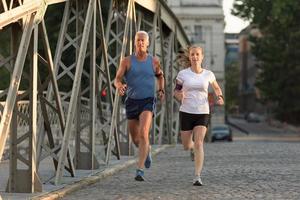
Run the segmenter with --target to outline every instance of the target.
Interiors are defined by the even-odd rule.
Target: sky
[[[232,9],[234,0],[223,0],[223,6],[225,17],[225,22],[226,24],[225,29],[225,33],[238,33],[249,24],[249,23],[242,20],[241,19],[230,14]]]

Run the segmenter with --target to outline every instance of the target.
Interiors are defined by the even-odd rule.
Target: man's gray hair
[[[146,37],[149,42],[149,35],[146,31],[140,30],[141,31],[137,31],[135,35],[135,39],[138,34],[142,34],[146,36]]]

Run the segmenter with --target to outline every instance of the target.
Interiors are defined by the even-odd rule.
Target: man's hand
[[[163,90],[158,90],[158,94],[157,94],[161,102],[162,101],[165,99],[165,91]]]
[[[121,84],[117,89],[119,93],[120,96],[124,96],[127,88],[127,85],[125,84]]]

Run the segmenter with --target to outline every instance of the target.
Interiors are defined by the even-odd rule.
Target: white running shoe
[[[201,181],[201,176],[195,176],[194,180],[193,181],[193,185],[196,186],[202,186],[203,184],[202,179]]]

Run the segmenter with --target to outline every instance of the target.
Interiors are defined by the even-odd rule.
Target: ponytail
[[[190,67],[191,65],[191,63],[189,59],[189,47],[188,47],[184,49],[180,49],[178,52],[176,59],[177,64],[181,67],[186,68]]]

